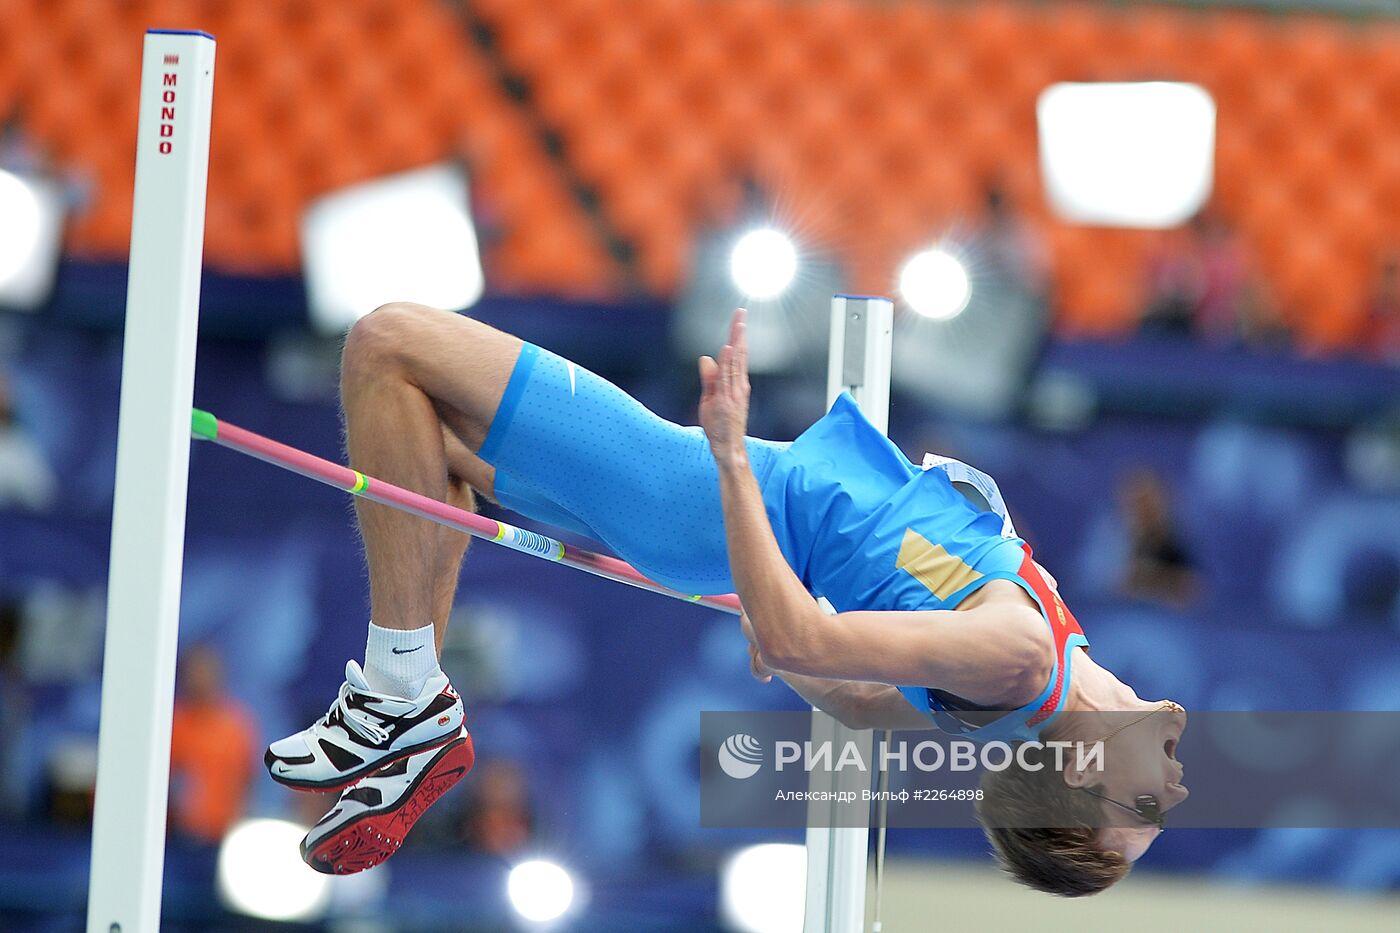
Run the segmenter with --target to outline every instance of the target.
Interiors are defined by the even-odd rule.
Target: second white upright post
[[[834,827],[839,803],[812,803],[806,837],[807,875],[804,933],[859,933],[864,925],[869,826]],[[893,304],[886,298],[837,295],[832,301],[828,378],[828,406],[844,391],[849,391],[869,421],[882,432],[888,432]],[[872,761],[873,732],[846,728],[826,713],[813,710],[812,747],[828,742],[839,752],[848,742],[857,744],[865,761]],[[859,794],[870,789],[869,774],[850,769],[837,773],[813,773],[810,790],[815,792],[813,799],[839,800],[842,790]]]

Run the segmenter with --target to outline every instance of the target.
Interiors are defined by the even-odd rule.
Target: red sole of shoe
[[[402,804],[391,810],[366,816],[344,827],[309,851],[303,851],[303,859],[318,872],[341,875],[356,873],[380,864],[396,852],[413,826],[426,810],[468,773],[474,765],[474,748],[471,737],[467,735],[440,752],[436,761],[424,771]]]

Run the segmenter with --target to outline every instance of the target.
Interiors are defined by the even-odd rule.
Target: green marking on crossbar
[[[211,413],[195,408],[192,412],[191,426],[192,432],[196,437],[208,440],[216,440],[218,435],[218,419]]]

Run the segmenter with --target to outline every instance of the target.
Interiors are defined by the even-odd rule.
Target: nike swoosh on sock
[[[424,647],[422,644],[411,649],[400,649],[396,647],[391,648],[392,653],[398,655],[416,652]]]

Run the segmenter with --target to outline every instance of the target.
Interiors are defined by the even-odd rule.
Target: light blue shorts
[[[654,581],[685,593],[705,595],[732,591],[716,465],[701,427],[682,427],[659,417],[610,382],[546,350],[526,342],[522,349],[495,417],[478,454],[496,469],[495,494],[500,504],[525,516],[598,540]],[[762,488],[786,443],[748,439],[750,464]]]

